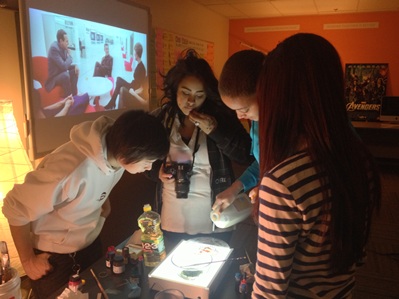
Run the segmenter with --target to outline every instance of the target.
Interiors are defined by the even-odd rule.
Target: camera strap
[[[174,113],[168,113],[167,116],[165,123],[166,131],[168,132],[169,136],[172,131],[172,127],[175,121],[176,114]],[[195,140],[193,152],[193,160],[191,164],[190,172],[192,172],[194,166],[195,156],[199,148],[198,144],[199,134],[201,130],[197,127],[194,128],[197,130],[197,131],[195,135]],[[165,117],[166,111],[166,109],[162,109],[161,114],[162,118]],[[166,163],[166,156],[165,159],[163,161],[163,165],[167,164]]]
[[[196,133],[195,140],[192,157],[192,161],[190,171],[191,174],[195,160],[195,155],[199,148],[198,144],[199,140],[199,136],[200,130],[198,127],[195,127]],[[170,113],[166,122],[167,130],[170,136],[172,126],[174,122],[175,117],[171,117]],[[166,162],[166,158],[165,156],[163,163],[165,166]]]
[[[200,130],[197,126],[195,129],[197,130],[196,133],[195,141],[192,157],[192,162],[190,171],[191,173],[194,165],[195,158],[195,155],[199,148],[198,143]]]

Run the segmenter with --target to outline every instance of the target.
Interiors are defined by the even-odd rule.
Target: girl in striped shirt
[[[356,267],[363,257],[374,207],[379,207],[381,195],[379,175],[371,155],[355,133],[348,119],[345,106],[343,70],[339,55],[335,49],[325,38],[312,34],[300,33],[287,38],[268,54],[258,84],[260,159],[261,181],[256,212],[259,224],[257,263],[252,298],[350,298],[355,282],[354,274]]]

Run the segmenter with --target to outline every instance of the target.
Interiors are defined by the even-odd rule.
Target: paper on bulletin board
[[[198,54],[208,62],[213,69],[214,63],[214,43],[178,34],[158,28],[156,30],[155,44],[156,52],[156,63],[157,75],[156,79],[157,91],[158,92],[162,86],[162,78],[161,74],[165,75],[173,65],[174,66],[181,53],[185,50],[189,48],[196,50]]]

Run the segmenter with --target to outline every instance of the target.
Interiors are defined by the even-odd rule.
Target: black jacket
[[[217,126],[207,137],[207,145],[209,158],[211,169],[211,184],[212,204],[215,200],[216,195],[228,188],[234,182],[235,178],[231,160],[240,164],[249,165],[255,158],[250,154],[251,144],[251,139],[248,133],[236,116],[235,113],[223,105],[218,105],[208,100],[201,110],[201,112],[212,116],[217,120]],[[159,170],[162,165],[163,161],[156,161],[150,171],[146,173],[149,178],[157,182],[157,198],[155,204],[156,210],[160,213],[162,202],[162,183],[159,179]],[[169,132],[173,124],[174,116],[173,109],[167,104],[160,108],[156,109],[151,113],[160,119]]]

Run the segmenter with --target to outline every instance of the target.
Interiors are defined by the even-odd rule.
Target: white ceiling
[[[399,0],[192,0],[200,4],[217,13],[230,19],[251,18],[264,18],[290,16],[319,15],[353,13],[389,11],[399,11]]]

